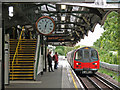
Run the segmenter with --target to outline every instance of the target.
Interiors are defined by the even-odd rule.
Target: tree
[[[118,51],[119,56],[118,54],[119,57],[120,53],[120,29],[119,31],[120,23],[120,16],[117,12],[113,11],[115,12],[111,12],[107,17],[105,21],[103,29],[104,27],[105,31],[99,39],[95,42],[94,41],[94,46],[98,48],[97,49],[99,52],[101,60],[106,61],[104,62],[115,63],[117,62],[115,61],[116,59],[118,63],[118,59],[117,56],[113,55],[111,56],[109,55],[109,51]]]
[[[65,55],[65,47],[61,46],[56,46],[55,51],[56,52],[58,52],[58,54],[63,55]]]

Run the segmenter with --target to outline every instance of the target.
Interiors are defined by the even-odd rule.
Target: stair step
[[[23,58],[21,59],[21,58],[18,58],[17,60],[19,61],[19,60],[30,60],[30,61],[35,59],[30,58],[30,59]],[[13,59],[10,59],[12,61]],[[16,60],[16,59],[15,60]]]
[[[28,67],[26,66],[35,66],[32,64],[25,64],[27,65],[23,64],[25,65],[19,64],[18,65],[14,64],[14,66],[22,66],[20,67],[24,66]],[[12,67],[12,65],[9,66]]]
[[[19,52],[23,51],[24,52],[35,51],[37,49],[30,47],[27,48],[27,47],[23,48],[18,48],[18,49]],[[10,49],[10,52],[13,52],[14,51],[15,53],[16,49],[15,47],[14,49]]]
[[[34,43],[38,41],[23,41],[23,40],[19,42],[23,43],[26,42],[24,43],[29,43],[34,42]],[[19,41],[12,41],[11,39],[10,43],[17,43]]]
[[[27,55],[17,54],[16,57],[35,57],[32,55]],[[13,54],[12,56],[14,56]],[[26,54],[27,54],[27,53],[26,52]]]
[[[20,42],[18,49],[18,55],[16,57],[18,58],[14,60],[14,63],[13,68],[12,70],[12,65],[14,54],[15,54],[17,45],[19,40],[15,39],[10,39],[10,76],[9,74],[10,80],[34,80],[34,65],[35,59],[34,61],[35,56],[36,46],[37,39],[22,39]],[[15,63],[19,62],[18,63],[18,64]]]
[[[13,71],[18,70],[25,70],[23,71],[30,70],[35,70],[33,69],[24,69],[20,68],[22,69],[9,69],[11,70],[15,70]]]
[[[19,57],[19,58],[14,60],[15,61],[19,61],[23,60],[27,61],[30,60],[31,61],[35,59],[32,57]],[[13,59],[11,56],[10,61],[13,61]]]
[[[24,68],[28,68],[32,67],[33,68],[35,66],[14,66],[13,67]],[[11,67],[13,66],[11,66],[9,66]]]
[[[29,51],[31,50],[27,51],[29,50],[20,51],[20,49],[18,53],[22,53],[20,52],[24,53],[23,52],[27,53],[31,53],[32,51],[32,53],[36,51],[35,50]],[[10,54],[16,51],[13,50],[11,51],[10,49]]]
[[[17,55],[17,57],[24,57],[24,58],[35,57],[33,56],[21,56]]]
[[[21,62],[34,62],[34,60],[32,61],[33,60],[29,61],[18,61],[18,63]],[[10,62],[12,62],[11,60]]]
[[[35,49],[33,48],[20,48],[22,49],[18,48],[19,53],[20,52],[23,51],[24,52],[35,51]],[[13,52],[14,51],[15,53],[16,49],[17,48],[13,49],[10,49],[10,52]]]
[[[20,39],[24,41],[26,40],[27,41],[34,40],[38,40],[36,39]],[[18,39],[10,39],[10,41],[18,41]]]
[[[35,72],[30,72],[32,71],[29,72],[10,72],[10,74],[14,73],[15,74],[20,74],[18,73],[22,74],[23,73],[23,74],[28,73],[26,74],[31,73],[33,74]]]
[[[18,54],[20,52],[29,52],[27,53],[31,52],[35,52],[35,48],[34,50],[25,49],[23,50],[18,50]],[[10,52],[17,52],[14,50],[10,50]]]
[[[18,52],[18,56],[19,55],[27,56],[25,55],[30,56],[30,55],[33,56],[36,54],[19,54]],[[14,54],[10,54],[10,56],[14,56]]]
[[[12,75],[12,74],[9,76],[33,76],[33,74],[23,75]]]
[[[36,43],[32,44],[27,43],[29,44],[23,44],[25,43],[19,45],[24,46],[36,46]],[[15,46],[13,45],[15,44],[11,45],[11,46]],[[16,46],[17,46],[17,45],[16,44]]]
[[[20,47],[23,49],[28,49],[31,48],[29,49],[34,48],[35,49],[37,47]],[[10,49],[16,49],[16,47],[10,47]],[[18,47],[19,49],[21,48],[19,47]]]
[[[13,80],[33,80],[35,78],[31,77],[24,77],[26,78],[22,77],[23,78],[19,77],[14,77]],[[12,80],[12,77],[10,77],[10,80]]]

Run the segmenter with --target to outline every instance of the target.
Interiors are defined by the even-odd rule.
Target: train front
[[[83,47],[85,48],[81,48],[77,50],[76,51],[74,55],[74,70],[77,72],[82,72],[80,73],[85,72],[90,72],[94,73],[98,71],[99,67],[99,59],[98,52],[94,49],[90,47]]]

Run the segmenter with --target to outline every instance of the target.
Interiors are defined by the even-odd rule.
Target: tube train
[[[83,73],[88,72],[92,72],[93,74],[98,71],[99,67],[99,57],[98,53],[94,48],[88,47],[84,47],[82,48],[81,48],[71,51],[67,53],[67,59],[72,68],[76,71],[75,72],[83,74],[81,73],[85,72]]]

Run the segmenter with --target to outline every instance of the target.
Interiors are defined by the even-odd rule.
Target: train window
[[[76,52],[75,59],[79,59],[79,61],[82,57],[82,50],[79,50]]]
[[[84,50],[84,58],[88,59],[89,57],[89,51],[88,50]]]
[[[98,58],[97,51],[93,50],[91,52],[91,58],[93,59],[97,59]]]

